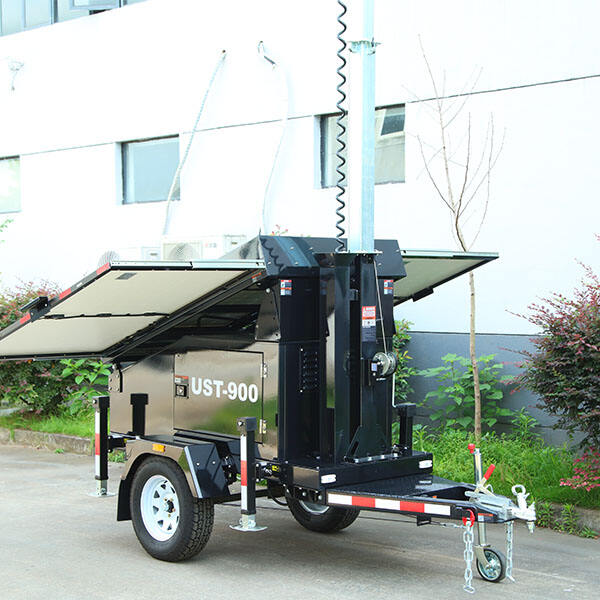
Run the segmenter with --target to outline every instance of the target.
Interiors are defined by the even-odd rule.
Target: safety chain
[[[511,520],[506,522],[506,560],[507,558],[506,576],[510,581],[515,582],[512,574],[513,566],[513,530],[514,522]]]
[[[466,564],[464,576],[465,582],[463,588],[467,593],[474,593],[474,589],[471,584],[473,576],[472,568],[473,554],[473,525],[471,521],[464,524],[463,540],[465,545],[464,556],[465,564]]]

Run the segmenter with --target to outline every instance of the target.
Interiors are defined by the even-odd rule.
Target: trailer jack
[[[474,593],[475,589],[472,584],[473,574],[472,563],[475,558],[477,569],[483,579],[493,582],[500,581],[504,576],[514,583],[513,570],[513,550],[514,520],[505,522],[506,540],[505,559],[498,551],[486,543],[481,543],[481,536],[479,539],[480,543],[475,546],[473,529],[475,521],[472,511],[470,517],[464,517],[462,526],[452,523],[431,522],[432,524],[447,527],[454,527],[462,530],[462,537],[464,545],[463,557],[465,562],[464,581],[463,590],[468,593]]]
[[[473,559],[473,548],[477,564],[477,568],[481,576],[488,581],[500,581],[505,575],[510,581],[515,582],[513,575],[513,547],[514,519],[526,520],[529,531],[533,533],[536,518],[535,503],[527,506],[527,494],[523,485],[516,485],[511,488],[516,500],[516,505],[508,498],[495,495],[492,488],[487,482],[496,467],[492,464],[483,475],[481,454],[474,444],[469,444],[469,451],[473,454],[474,472],[476,485],[474,490],[465,492],[474,506],[481,512],[489,510],[499,519],[505,522],[506,534],[506,558],[488,544],[487,539],[486,523],[478,517],[478,544],[473,547],[473,527],[475,519],[474,515],[470,510],[471,516],[470,520],[463,516],[463,539],[465,546],[464,556],[466,564],[465,573],[465,582],[463,589],[469,593],[473,593],[471,563]]]
[[[87,495],[94,497],[110,497],[116,494],[108,491],[108,455],[109,449],[108,422],[109,396],[98,396],[93,398],[93,402],[95,421],[94,461],[95,469],[96,491]]]
[[[267,529],[263,526],[257,526],[256,521],[256,478],[255,455],[255,433],[257,425],[257,421],[255,417],[237,418],[237,426],[240,433],[240,466],[241,488],[241,516],[238,525],[229,525],[232,529],[244,532],[257,532]]]

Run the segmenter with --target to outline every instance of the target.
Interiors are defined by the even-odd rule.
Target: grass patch
[[[560,479],[572,476],[574,454],[565,447],[555,447],[547,445],[537,437],[521,438],[514,436],[489,433],[483,436],[479,446],[483,457],[484,470],[492,463],[497,465],[490,482],[495,492],[513,498],[511,487],[516,484],[522,484],[537,502],[544,500],[562,504],[570,504],[590,508],[600,508],[600,489],[595,489],[589,492],[580,489],[576,490],[560,485]],[[453,429],[447,429],[442,432],[424,434],[419,431],[419,437],[415,439],[415,449],[428,451],[434,453],[434,474],[459,482],[473,482],[473,467],[472,458],[467,448],[468,443],[474,441],[471,434]]]
[[[43,417],[29,413],[14,413],[10,415],[0,417],[0,426],[11,430],[18,429],[26,429],[50,433],[54,433],[91,438],[94,436],[94,416],[92,412],[87,412],[76,416],[64,415]]]

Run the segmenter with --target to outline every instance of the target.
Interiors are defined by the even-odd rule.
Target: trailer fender
[[[199,499],[212,498],[226,499],[230,495],[223,464],[215,444],[211,442],[200,442],[195,444],[178,446],[162,443],[157,443],[151,440],[136,440],[127,445],[127,462],[120,481],[117,508],[117,521],[130,520],[130,498],[131,484],[137,470],[146,459],[152,456],[159,456],[175,461],[183,471],[189,485],[192,496]]]

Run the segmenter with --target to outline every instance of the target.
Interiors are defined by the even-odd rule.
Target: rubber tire
[[[504,579],[506,575],[506,568],[507,564],[505,555],[500,551],[494,548],[485,548],[484,552],[489,561],[488,553],[492,553],[499,559],[501,566],[501,570],[499,575],[495,578],[491,579],[486,576],[482,571],[479,561],[477,559],[476,564],[477,570],[481,578],[486,581],[494,583],[498,583]]]
[[[326,512],[321,514],[315,514],[308,511],[301,505],[299,500],[287,496],[288,507],[293,516],[300,525],[312,531],[323,533],[331,533],[339,531],[351,525],[359,516],[360,510],[334,507],[330,506]]]
[[[181,468],[173,460],[160,457],[152,457],[145,460],[136,471],[132,483],[130,499],[130,508],[133,527],[137,537],[144,549],[152,556],[160,560],[171,562],[177,562],[191,558],[200,552],[206,545],[212,532],[214,520],[214,506],[211,499],[197,499],[192,496],[187,480]],[[172,537],[164,541],[157,540],[149,534],[143,522],[140,503],[142,491],[145,483],[154,475],[163,475],[171,482],[177,494],[180,510],[180,519],[176,530]]]

